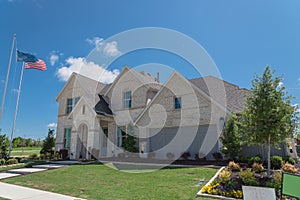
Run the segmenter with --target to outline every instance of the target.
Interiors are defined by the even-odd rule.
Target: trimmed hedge
[[[13,164],[18,164],[18,160],[13,158],[8,160],[7,159],[6,164],[10,165]]]

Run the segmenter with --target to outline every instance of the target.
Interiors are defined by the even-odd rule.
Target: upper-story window
[[[181,104],[181,97],[175,97],[174,100],[174,108],[177,109],[181,109],[182,105]]]
[[[68,98],[67,101],[67,114],[71,113],[74,107],[77,103],[79,101],[80,97],[75,97],[77,98]]]
[[[124,105],[125,110],[127,108],[131,108],[131,103],[132,99],[131,95],[131,91],[126,91],[128,92],[124,92],[124,99],[123,97],[124,103],[123,102]]]

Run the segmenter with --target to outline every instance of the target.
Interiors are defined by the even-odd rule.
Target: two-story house
[[[189,152],[192,157],[196,154],[212,158],[212,153],[219,152],[222,145],[219,139],[225,121],[231,112],[239,113],[244,109],[245,98],[249,91],[217,78],[210,76],[188,80],[179,73],[175,71],[163,85],[158,79],[145,72],[138,72],[126,66],[112,84],[104,84],[75,73],[72,74],[56,99],[59,104],[56,140],[56,151],[63,149],[68,149],[70,159],[88,159],[92,156],[96,158],[117,156],[123,152],[122,143],[128,131],[128,125],[132,126],[136,137],[140,157],[145,157],[149,152],[154,152],[155,158],[166,159],[172,154],[176,159],[184,152]],[[245,152],[250,155],[258,155],[257,151],[252,149]]]

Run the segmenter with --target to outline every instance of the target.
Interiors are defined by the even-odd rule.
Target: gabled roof
[[[130,67],[126,65],[121,72],[114,81],[113,81],[107,89],[106,87],[106,93],[105,91],[104,96],[107,96],[108,94],[120,79],[126,72],[130,72],[131,73],[138,79],[143,83],[146,82],[146,83],[150,83],[157,82],[159,84],[160,84],[156,79],[149,74],[145,72],[139,72],[135,70],[130,68]]]
[[[88,90],[87,86],[81,84],[82,81],[92,84],[93,84],[93,89],[97,90],[98,91],[105,87],[105,84],[102,83],[87,77],[82,75],[75,72],[73,72],[67,81],[64,86],[59,93],[56,98],[56,101],[58,101],[58,100],[68,86],[73,80],[75,78],[77,78],[78,82],[77,80],[76,84],[80,85],[81,88],[88,94],[90,94],[95,92],[97,91],[88,91]]]
[[[228,112],[227,108],[223,105],[222,101],[218,102],[214,99],[211,98],[206,92],[202,91],[202,89],[197,87],[197,86],[188,80],[186,78],[176,71],[174,71],[167,81],[165,83],[160,89],[152,100],[141,113],[138,117],[134,123],[135,124],[139,122],[139,121],[146,112],[151,106],[155,99],[159,97],[161,93],[167,85],[170,80],[173,79],[174,76],[177,76],[183,80],[184,80],[190,83],[192,87],[198,91],[201,94],[215,105],[221,109],[225,111],[223,112]]]
[[[98,102],[95,106],[95,111],[97,114],[104,115],[111,115],[113,114],[108,104],[101,94],[98,95],[100,99]]]
[[[69,113],[67,118],[71,118],[71,117],[76,110],[78,109],[79,105],[81,105],[81,102],[84,102],[86,106],[87,105],[89,107],[92,112],[92,113],[96,115],[95,110],[94,112],[94,108],[93,110],[85,97],[81,97],[74,107],[70,113]]]
[[[245,106],[245,98],[250,95],[250,91],[246,89],[242,88],[240,88],[236,85],[230,83],[215,77],[211,76],[207,76],[205,77],[197,78],[189,80],[189,81],[199,88],[208,95],[210,96],[210,92],[207,86],[208,84],[210,88],[210,90],[214,90],[214,94],[218,94],[222,95],[224,93],[216,91],[220,89],[219,87],[213,87],[219,84],[224,84],[224,86],[226,97],[226,106],[229,111],[232,112],[241,113]],[[213,98],[218,102],[220,102],[223,97],[221,96],[217,96]]]

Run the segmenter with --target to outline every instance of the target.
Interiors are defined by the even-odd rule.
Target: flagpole
[[[25,66],[25,62],[24,61],[22,67],[21,72],[19,86],[18,90],[18,94],[15,108],[14,119],[12,127],[12,129],[10,143],[9,152],[8,157],[10,157],[12,149],[12,144],[15,128],[16,121],[18,109],[19,102],[21,90],[23,75],[24,70]]]
[[[5,83],[3,96],[2,99],[2,103],[0,113],[0,123],[2,119],[2,115],[3,113],[5,100],[7,87],[9,76],[11,64],[12,58],[14,47],[14,43],[16,38],[16,34],[14,34],[13,37],[11,50],[10,55],[8,66],[7,74],[6,75],[6,79]]]

